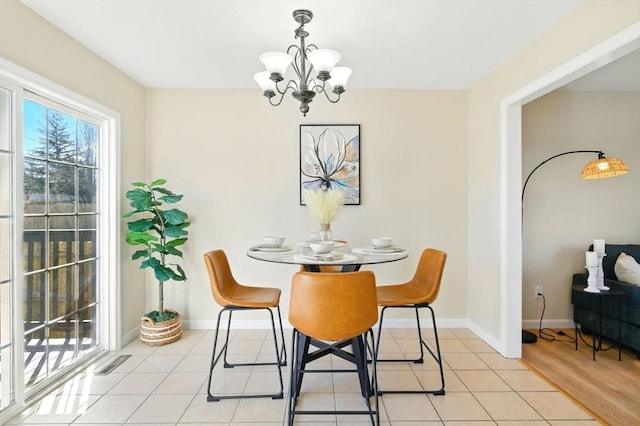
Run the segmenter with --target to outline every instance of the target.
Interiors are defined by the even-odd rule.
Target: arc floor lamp
[[[528,175],[523,185],[521,198],[522,218],[522,222],[524,219],[524,201],[525,191],[528,183],[533,174],[542,166],[553,159],[570,154],[587,153],[593,153],[598,154],[598,158],[587,163],[582,170],[582,179],[599,179],[613,177],[623,175],[628,173],[628,166],[622,161],[616,158],[611,157],[607,158],[603,151],[595,150],[576,150],[559,153],[550,157],[538,164]],[[522,330],[522,343],[533,343],[538,340],[535,334],[526,330]]]

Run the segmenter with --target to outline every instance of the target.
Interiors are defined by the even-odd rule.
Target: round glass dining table
[[[251,258],[267,262],[302,265],[308,272],[319,272],[322,266],[328,265],[341,267],[342,272],[358,271],[362,265],[386,263],[398,261],[408,257],[407,251],[399,247],[394,246],[382,249],[371,247],[356,247],[350,250],[346,243],[336,242],[335,250],[328,254],[314,254],[306,243],[301,243],[293,247],[285,245],[280,247],[269,247],[261,245],[251,247],[246,254]]]

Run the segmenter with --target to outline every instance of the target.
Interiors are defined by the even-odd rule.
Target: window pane
[[[78,164],[90,166],[95,166],[97,161],[96,154],[97,156],[98,127],[92,124],[78,120]]]
[[[47,299],[46,294],[46,272],[38,272],[40,273],[29,274],[24,277],[24,331],[26,332],[34,329],[44,324],[45,320]]]
[[[24,263],[23,265],[25,272],[30,272],[40,270],[46,267],[45,261],[46,257],[45,248],[46,250],[46,240],[45,223],[46,219],[43,217],[25,217],[24,223],[23,244]]]
[[[47,365],[46,354],[48,343],[45,337],[45,327],[25,335],[24,348],[24,373],[25,387],[29,387],[41,381],[47,377],[48,370]]]
[[[12,180],[12,167],[11,163],[12,159],[12,155],[5,152],[0,152],[0,215],[8,215],[12,214],[11,210]],[[2,138],[0,135],[0,142]]]
[[[48,157],[49,159],[71,163],[75,163],[76,153],[75,137],[76,129],[76,120],[72,117],[66,114],[50,109],[49,108],[47,116],[47,130],[46,128]]]
[[[78,309],[84,308],[97,302],[97,295],[96,293],[97,287],[96,283],[97,261],[93,261],[83,262],[78,265],[79,269],[79,281],[80,285],[79,288]]]
[[[11,140],[10,136],[11,134],[10,121],[7,119],[10,117],[11,105],[11,94],[7,89],[0,88],[0,150],[4,150],[11,151]]]
[[[45,200],[46,164],[44,160],[25,159],[24,164],[24,214],[45,213]]]
[[[96,235],[95,222],[96,216],[92,215],[87,217],[83,216],[79,218],[80,223],[79,240],[79,247],[78,260],[81,261],[87,259],[94,258],[97,256],[96,249]],[[92,228],[90,222],[94,222]],[[89,225],[86,227],[83,225]]]
[[[75,229],[76,225],[76,220],[75,216],[54,216],[49,219],[49,246],[50,250],[49,267],[67,264],[76,261],[76,233]]]
[[[49,320],[52,321],[69,314],[75,310],[75,282],[76,284],[75,274],[76,266],[68,266],[66,267],[56,268],[49,270],[50,284],[49,294],[50,304]]]
[[[49,209],[50,213],[71,213],[75,212],[75,167],[71,165],[55,163],[48,163],[49,173]]]
[[[13,312],[12,307],[11,282],[6,282],[1,284],[0,285],[0,347],[4,347],[12,342],[12,333],[11,328]]]
[[[12,259],[11,251],[12,243],[11,233],[12,229],[12,222],[11,218],[0,218],[0,282],[11,279],[12,275],[11,263]]]
[[[71,364],[76,360],[76,346],[77,340],[76,315],[72,314],[51,325],[49,336],[49,354],[48,361],[50,374],[55,372],[55,371]]]
[[[98,331],[97,322],[97,307],[94,306],[83,310],[78,313],[79,331],[79,350],[80,352],[79,357],[81,357],[95,346],[98,342],[97,329]]]
[[[23,103],[23,111],[24,115],[23,120],[23,153],[27,156],[42,158],[46,158],[46,107],[31,101],[25,100]]]
[[[96,169],[83,168],[79,168],[78,173],[79,204],[78,209],[79,212],[96,212],[96,193],[97,195]]]
[[[0,409],[3,409],[13,404],[15,400],[15,396],[13,378],[13,346],[8,346],[0,350],[0,369],[3,373],[0,379],[0,386],[8,391],[5,396],[5,392],[0,393]]]

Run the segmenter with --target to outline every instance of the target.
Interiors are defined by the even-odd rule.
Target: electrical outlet
[[[543,294],[543,286],[535,286],[535,290],[534,295],[535,298],[542,298],[541,294]]]

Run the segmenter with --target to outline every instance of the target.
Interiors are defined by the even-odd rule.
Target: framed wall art
[[[318,124],[316,125],[300,125],[300,205],[305,205],[304,190],[339,189],[344,193],[344,205],[360,205],[360,124],[348,124],[330,125]]]

